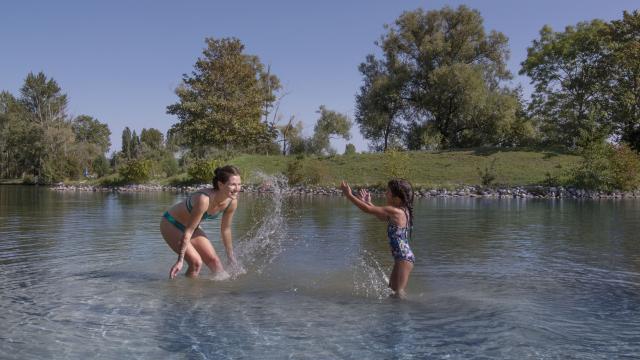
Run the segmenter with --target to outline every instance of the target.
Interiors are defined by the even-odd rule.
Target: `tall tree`
[[[589,141],[595,138],[603,139],[611,133],[611,120],[606,111],[608,74],[609,70],[602,66],[605,57],[608,40],[603,35],[607,25],[602,21],[595,20],[588,22],[581,22],[574,26],[567,26],[563,32],[554,32],[548,25],[541,29],[539,39],[533,41],[532,46],[528,48],[528,55],[519,73],[529,76],[535,88],[529,108],[532,117],[539,123],[544,140],[572,147],[578,145],[581,140]]]
[[[176,91],[180,102],[167,107],[167,113],[178,116],[179,122],[172,127],[181,134],[181,138],[194,150],[196,155],[203,155],[205,146],[226,147],[242,146],[273,141],[277,131],[274,126],[261,121],[261,117],[274,99],[272,95],[276,89],[277,79],[274,75],[267,73],[257,56],[244,54],[244,46],[238,39],[232,38],[215,39],[207,38],[203,56],[197,60],[192,73],[183,75],[183,81]]]
[[[23,86],[20,90],[21,97],[20,102],[24,105],[32,120],[41,125],[48,125],[54,122],[61,122],[67,120],[66,109],[68,102],[67,95],[62,93],[60,87],[54,79],[48,79],[44,73],[40,72],[37,74],[29,73],[26,78]]]
[[[122,133],[121,141],[122,153],[124,157],[124,158],[129,159],[132,157],[132,151],[131,147],[132,139],[132,135],[131,131],[129,127],[125,127],[125,128]]]
[[[403,127],[409,130],[404,135],[407,148],[422,148],[421,137],[416,134],[431,126],[439,131],[443,147],[456,147],[497,144],[501,135],[490,132],[495,130],[504,131],[510,128],[509,124],[514,121],[517,102],[513,101],[514,92],[501,85],[512,76],[505,65],[509,55],[507,46],[508,40],[502,33],[494,31],[486,34],[480,13],[465,6],[460,6],[455,10],[449,7],[426,12],[421,9],[403,13],[378,41],[386,60],[373,61],[368,59],[360,68],[373,76],[365,75],[364,90],[374,89],[378,92],[368,107],[366,101],[359,101],[358,115],[373,123],[394,124],[387,119],[401,117],[404,121]],[[393,107],[385,109],[384,103],[390,99]],[[370,77],[373,81],[371,86],[366,83]],[[382,85],[376,87],[376,78]],[[385,121],[379,120],[380,113]]]

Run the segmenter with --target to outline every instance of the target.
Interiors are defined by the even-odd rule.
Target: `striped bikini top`
[[[197,191],[194,193],[189,195],[185,201],[185,204],[188,212],[191,213],[193,208],[192,201],[192,196],[196,194],[202,194],[208,196],[209,196],[209,194],[205,192],[201,191]],[[214,214],[210,214],[207,212],[204,213],[201,220],[216,219],[220,214],[225,212],[229,207],[233,201],[229,201],[229,203],[225,209]]]

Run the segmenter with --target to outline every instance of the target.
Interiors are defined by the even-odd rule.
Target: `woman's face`
[[[241,180],[240,176],[234,175],[228,179],[227,183],[218,182],[219,187],[219,191],[223,194],[232,199],[236,199],[238,194],[241,189]]]

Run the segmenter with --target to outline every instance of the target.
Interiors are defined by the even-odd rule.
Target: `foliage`
[[[364,83],[356,97],[356,114],[355,121],[359,125],[360,131],[364,138],[370,141],[371,147],[377,151],[386,151],[389,145],[399,143],[403,135],[402,119],[403,109],[409,105],[403,100],[402,93],[408,78],[409,74],[396,58],[387,53],[384,59],[378,60],[372,55],[368,55],[364,63],[360,64],[359,69],[363,76]]]
[[[407,152],[396,150],[398,149],[388,149],[384,154],[384,168],[383,172],[386,179],[399,178],[406,179],[410,179],[410,167],[411,165],[409,156]]]
[[[345,147],[344,155],[352,155],[356,154],[356,149],[354,144],[348,143]]]
[[[164,157],[161,161],[161,166],[162,170],[168,178],[176,175],[180,172],[180,168],[178,162],[173,155],[169,154],[168,156]]]
[[[614,20],[608,26],[606,34],[610,39],[610,50],[606,67],[608,73],[611,77],[609,91],[611,95],[609,105],[609,109],[616,134],[624,141],[630,144],[636,151],[640,151],[640,11],[635,10],[630,13],[625,11],[621,20]]]
[[[183,83],[175,90],[180,102],[167,106],[167,113],[178,116],[179,122],[173,126],[172,130],[180,134],[182,144],[190,147],[202,158],[201,149],[208,146],[224,147],[241,146],[272,141],[276,135],[276,129],[271,125],[262,121],[261,118],[275,99],[273,95],[280,87],[275,75],[267,73],[257,56],[243,54],[244,46],[238,39],[232,38],[215,39],[207,38],[203,56],[197,60],[192,73],[183,75]]]
[[[93,117],[86,115],[81,115],[72,120],[72,129],[75,136],[75,141],[81,143],[94,144],[97,148],[97,150],[101,155],[108,151],[110,146],[111,146],[110,139],[111,132],[107,124],[102,123]]]
[[[317,112],[320,116],[315,125],[312,141],[314,153],[318,154],[325,153],[336,153],[330,146],[330,139],[333,137],[340,137],[346,140],[350,140],[350,130],[352,123],[350,119],[345,115],[328,109],[322,104]]]
[[[593,133],[604,133],[603,139],[610,131],[610,117],[606,110],[607,96],[606,88],[609,74],[609,70],[604,65],[606,58],[608,39],[603,35],[607,25],[598,19],[588,22],[581,22],[574,26],[569,26],[562,32],[555,32],[546,24],[540,31],[540,38],[534,41],[532,46],[528,48],[528,57],[522,64],[521,74],[525,74],[531,78],[535,88],[529,108],[530,114],[541,122],[541,130],[546,141],[572,147],[576,147],[581,131]]]
[[[303,156],[298,156],[295,160],[288,162],[285,174],[288,180],[289,184],[293,185],[297,184],[314,185],[326,182],[329,178],[329,168],[325,163],[317,159],[306,158]]]
[[[151,162],[147,160],[138,160],[134,159],[126,162],[118,171],[124,183],[132,183],[136,184],[143,183],[149,180],[151,175]]]
[[[164,149],[164,135],[158,129],[152,128],[147,129],[143,128],[140,137],[140,141],[143,146],[150,151],[158,151]]]
[[[485,165],[484,169],[477,167],[478,174],[481,180],[481,184],[486,187],[492,186],[497,178],[497,173],[495,164],[498,158],[494,158],[489,165]]]
[[[422,149],[433,144],[425,144],[421,141],[429,138],[422,136],[427,125],[433,126],[441,135],[441,147],[446,148],[485,145],[499,145],[510,129],[519,105],[514,92],[499,85],[512,77],[505,64],[508,54],[506,35],[495,31],[485,33],[482,16],[478,12],[461,5],[455,10],[448,7],[432,11],[417,10],[403,13],[381,38],[378,43],[384,53],[384,60],[376,60],[372,55],[359,67],[366,80],[357,98],[357,108],[356,119],[365,137],[371,141],[374,149],[383,150],[389,146],[389,142],[398,139],[407,149]]]
[[[214,170],[219,166],[217,160],[203,159],[195,159],[189,166],[187,171],[192,180],[197,183],[210,183],[214,176]]]
[[[91,168],[92,172],[96,174],[98,178],[104,177],[105,175],[109,174],[111,169],[110,165],[108,160],[103,153],[94,159],[92,163],[92,167]]]
[[[616,190],[626,191],[640,189],[640,155],[636,152],[627,144],[614,145],[604,142],[600,143],[592,143],[587,147],[582,150],[582,160],[574,170],[573,175],[574,183],[578,186],[586,189],[603,190],[611,191]]]

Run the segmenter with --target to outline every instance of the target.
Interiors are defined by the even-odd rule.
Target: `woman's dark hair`
[[[408,225],[410,229],[412,229],[413,223],[413,210],[414,194],[411,183],[404,179],[393,179],[388,182],[388,187],[392,195],[400,199],[403,207],[407,208],[409,214]]]
[[[218,191],[218,182],[227,183],[227,182],[231,176],[240,176],[240,172],[238,168],[232,165],[227,165],[225,166],[216,168],[214,171],[214,176],[212,181],[214,189]]]

